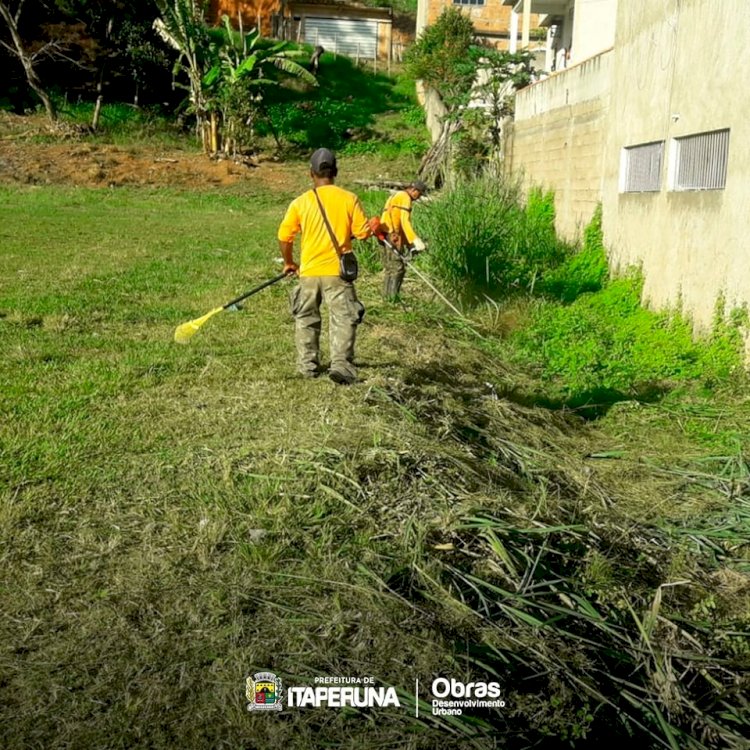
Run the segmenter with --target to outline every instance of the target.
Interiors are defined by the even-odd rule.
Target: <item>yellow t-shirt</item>
[[[411,224],[412,197],[405,191],[399,191],[389,198],[386,204],[380,221],[385,224],[392,232],[396,232],[400,234],[407,244],[412,245],[417,236]]]
[[[302,235],[300,257],[300,276],[339,276],[339,258],[323,219],[315,194],[309,190],[294,200],[289,206],[278,231],[278,240],[290,243],[301,230]],[[370,236],[371,232],[359,198],[352,193],[334,185],[324,185],[316,189],[342,253],[351,251],[351,238],[364,239]]]

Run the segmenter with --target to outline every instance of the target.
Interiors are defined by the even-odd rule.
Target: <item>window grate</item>
[[[623,148],[621,166],[621,192],[652,192],[660,190],[664,145],[664,141],[660,141]]]
[[[729,140],[729,128],[675,139],[673,153],[674,171],[673,190],[701,190],[724,189],[726,184]]]

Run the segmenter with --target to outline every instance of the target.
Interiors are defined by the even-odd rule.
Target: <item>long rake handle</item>
[[[282,280],[289,274],[286,273],[282,273],[277,276],[264,282],[258,286],[225,304],[222,307],[226,309],[236,304],[257,293],[265,288]]]

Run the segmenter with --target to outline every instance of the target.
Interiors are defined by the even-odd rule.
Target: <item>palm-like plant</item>
[[[196,116],[198,131],[202,137],[205,148],[207,144],[206,117],[207,111],[203,80],[209,61],[209,33],[205,21],[206,0],[157,0],[161,15],[153,23],[154,29],[167,44],[179,53],[173,69],[174,85],[188,89],[191,108]],[[178,83],[177,76],[183,72],[187,74],[189,85]]]
[[[297,61],[304,57],[306,53],[291,48],[287,42],[267,43],[256,29],[244,34],[240,18],[239,32],[233,29],[228,16],[223,15],[221,28],[209,30],[212,65],[205,75],[202,81],[207,98],[207,105],[212,117],[212,151],[218,151],[223,137],[223,149],[226,153],[237,152],[243,134],[249,133],[252,138],[253,125],[262,106],[264,89],[280,85],[282,76],[296,78],[311,85],[318,85],[315,77]]]

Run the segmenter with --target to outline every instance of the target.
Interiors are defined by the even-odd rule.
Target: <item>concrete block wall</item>
[[[525,190],[537,186],[555,191],[557,232],[571,241],[577,239],[601,200],[608,116],[612,52],[608,51],[579,65],[551,76],[528,87],[516,95],[516,117],[506,147],[506,171],[522,178]]]

